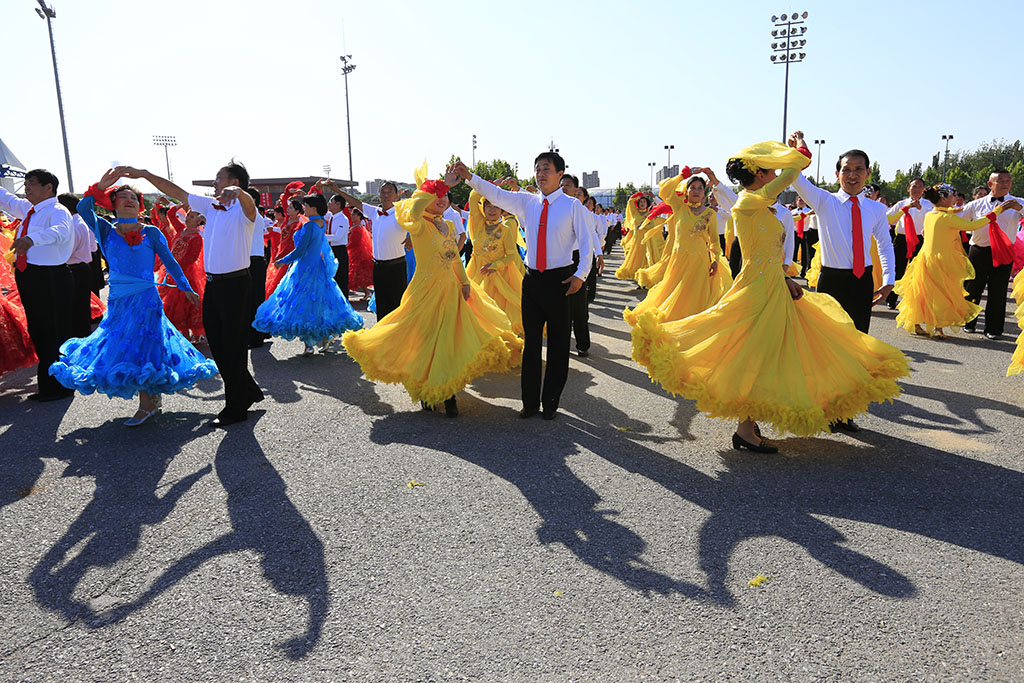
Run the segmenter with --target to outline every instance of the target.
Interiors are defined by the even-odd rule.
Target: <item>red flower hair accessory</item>
[[[446,195],[449,191],[450,187],[440,180],[427,180],[418,188],[422,191],[431,193],[440,198]]]

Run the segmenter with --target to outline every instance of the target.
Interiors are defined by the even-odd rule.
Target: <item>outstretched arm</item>
[[[188,194],[186,191],[171,181],[156,175],[144,169],[137,169],[133,167],[125,166],[120,166],[115,169],[121,177],[136,179],[142,179],[152,184],[158,191],[167,196],[175,199],[180,202],[186,201]]]

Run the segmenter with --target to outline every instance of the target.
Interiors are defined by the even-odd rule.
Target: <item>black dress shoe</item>
[[[1001,334],[989,333],[985,333],[985,337],[990,340],[997,340],[1001,339],[1002,335]]]
[[[249,399],[250,405],[261,402],[266,398],[264,394],[261,390],[257,389],[249,393]]]
[[[747,441],[739,436],[737,432],[732,435],[732,444],[734,449],[739,450],[745,448],[755,453],[770,454],[778,453],[778,448],[769,444],[762,438],[760,444],[755,444]]]
[[[530,418],[536,415],[540,412],[539,409],[533,408],[524,408],[519,411],[518,416],[519,418],[524,419]]]
[[[444,401],[445,413],[448,418],[454,418],[458,417],[459,413],[457,405],[456,399],[454,396]]]
[[[584,358],[589,356],[589,351],[587,350],[578,350],[577,353],[579,357],[583,357]]]
[[[206,426],[211,429],[224,427],[233,424],[247,421],[248,417],[247,414],[242,416],[218,416],[206,423]]]
[[[970,334],[974,334],[977,332],[976,331],[975,327],[971,326],[965,326],[962,328],[963,332]]]
[[[558,413],[557,408],[553,409],[543,409],[542,416],[544,420],[554,420]]]
[[[862,429],[851,419],[844,421],[840,421],[834,422],[829,425],[830,432],[835,433],[841,431],[849,433],[857,433]]]

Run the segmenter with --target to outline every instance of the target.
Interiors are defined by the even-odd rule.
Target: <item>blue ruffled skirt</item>
[[[190,388],[200,381],[218,373],[217,365],[198,351],[166,318],[156,287],[152,286],[142,291],[109,300],[106,315],[96,330],[88,337],[68,339],[60,348],[60,358],[50,366],[49,371],[62,385],[84,394],[99,392],[111,397],[131,398],[141,391],[153,394],[168,394]]]
[[[298,338],[310,347],[329,337],[340,335],[346,331],[363,329],[364,319],[352,307],[327,269],[319,266],[319,261],[311,266],[300,261],[291,265],[275,291],[258,309],[252,326],[256,329],[286,339]]]

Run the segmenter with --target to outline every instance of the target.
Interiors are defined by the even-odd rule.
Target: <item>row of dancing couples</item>
[[[396,218],[411,237],[418,267],[399,306],[370,329],[346,331],[342,343],[370,379],[402,384],[426,409],[443,402],[450,415],[456,393],[481,373],[509,370],[523,360],[521,417],[554,418],[569,369],[569,297],[582,287],[591,266],[595,241],[592,224],[578,201],[561,193],[564,162],[557,153],[545,152],[534,161],[538,193],[504,190],[472,174],[462,162],[450,166],[443,179],[423,181],[412,197],[395,204]],[[802,436],[846,424],[871,404],[900,394],[896,379],[909,373],[907,360],[899,350],[871,337],[853,321],[889,292],[875,292],[863,262],[867,254],[858,202],[838,201],[835,210],[849,230],[833,239],[849,254],[850,268],[826,266],[822,293],[833,280],[832,295],[806,292],[784,273],[785,231],[772,209],[779,194],[799,177],[811,157],[801,138],[793,137],[789,147],[771,141],[748,147],[730,159],[726,172],[743,187],[732,210],[735,232],[743,251],[743,269],[718,304],[679,320],[659,321],[654,313],[640,313],[634,331],[634,355],[667,390],[697,401],[698,408],[712,416],[739,420],[732,445],[758,452],[777,452],[761,435],[758,420]],[[247,367],[245,303],[248,262],[256,207],[245,191],[248,173],[233,164],[218,171],[214,199],[189,195],[168,180],[128,166],[110,170],[82,202],[79,210],[88,217],[94,195],[106,193],[117,216],[117,226],[89,217],[111,269],[111,313],[88,339],[67,341],[49,372],[65,386],[106,391],[114,366],[140,368],[139,346],[153,351],[145,372],[128,372],[135,390],[150,396],[177,391],[219,370],[224,381],[227,406],[210,424],[217,427],[244,420],[249,406],[263,398]],[[205,359],[165,321],[156,298],[152,322],[136,312],[115,316],[117,302],[134,294],[155,295],[151,272],[157,254],[183,290],[189,286],[155,231],[132,239],[131,219],[141,210],[136,192],[112,184],[121,177],[143,179],[207,217],[204,253],[208,280],[203,315],[215,364]],[[474,190],[482,209],[491,204],[514,214],[526,235],[526,269],[521,288],[522,337],[516,334],[507,314],[468,276],[458,255],[451,223],[440,218],[448,189],[463,180]],[[311,237],[297,240],[314,250],[324,229],[311,219]],[[541,364],[542,340],[546,330],[548,349],[546,369]],[[14,247],[19,254],[32,249],[23,241]],[[7,209],[25,209],[7,200]]]

